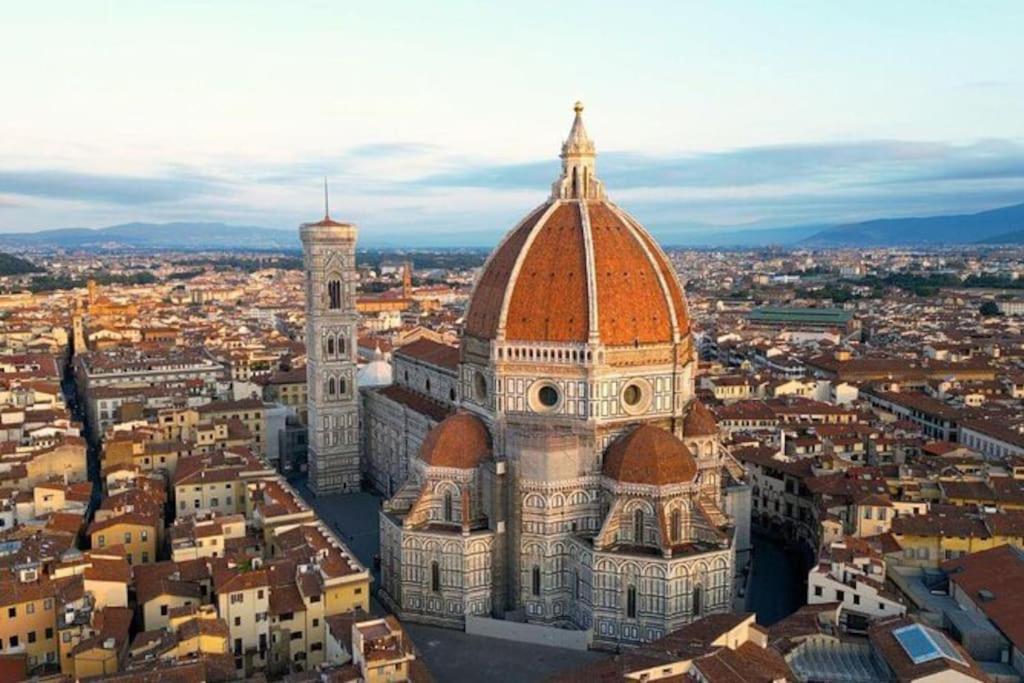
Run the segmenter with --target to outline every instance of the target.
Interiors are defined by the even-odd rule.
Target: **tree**
[[[982,316],[988,317],[1001,315],[1001,312],[997,304],[993,301],[986,301],[981,305],[979,310]]]

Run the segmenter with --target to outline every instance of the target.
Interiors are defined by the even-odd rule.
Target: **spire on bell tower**
[[[329,211],[329,207],[328,184],[327,178],[325,175],[324,180],[324,197],[325,211],[324,220],[330,220]]]
[[[604,199],[603,183],[596,178],[596,149],[585,128],[582,118],[583,106],[582,102],[578,101],[574,104],[575,117],[568,136],[563,143],[561,152],[562,166],[562,176],[553,184],[552,197],[558,199]]]

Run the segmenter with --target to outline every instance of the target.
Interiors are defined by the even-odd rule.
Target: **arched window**
[[[437,561],[431,563],[431,590],[434,592],[440,592],[440,569]]]
[[[332,280],[328,282],[328,303],[330,309],[337,309],[341,308],[341,284],[339,280]]]
[[[339,335],[337,339],[338,345],[338,353],[343,356],[346,352],[346,341],[344,335]]]
[[[677,509],[672,512],[671,519],[671,528],[672,540],[674,543],[678,543],[682,541],[682,522],[680,510]]]
[[[343,378],[339,380],[339,394],[344,395],[347,391],[347,381]]]
[[[449,522],[453,521],[453,500],[452,495],[449,491],[444,494],[444,521]]]
[[[335,341],[333,336],[328,336],[327,341],[327,353],[328,357],[334,356],[335,351],[335,345],[334,341]]]
[[[692,604],[692,616],[697,617],[701,616],[702,604],[701,605],[702,598],[702,589],[700,584],[696,584],[693,589]]]
[[[328,395],[333,397],[336,393],[336,381],[332,376],[328,381]]]
[[[534,566],[532,570],[532,594],[535,596],[539,596],[541,592],[541,572],[539,566]]]
[[[638,508],[634,513],[634,528],[633,532],[634,542],[639,544],[644,542],[644,511]]]
[[[573,167],[572,176],[572,197],[579,197],[578,169],[575,167]]]
[[[627,618],[634,619],[636,618],[636,587],[633,585],[629,585],[627,591]]]

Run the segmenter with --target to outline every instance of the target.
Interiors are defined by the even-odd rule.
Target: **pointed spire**
[[[562,167],[561,177],[552,186],[552,197],[556,199],[604,199],[604,184],[596,178],[596,149],[585,128],[582,118],[583,106],[582,102],[578,101],[574,104],[575,117],[568,136],[563,143],[561,151]]]
[[[324,194],[325,212],[324,216],[326,220],[330,220],[329,211],[329,207],[328,184],[327,178],[325,175],[324,180]]]

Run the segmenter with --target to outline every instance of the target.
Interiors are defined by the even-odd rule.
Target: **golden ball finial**
[[[574,105],[574,110],[576,114],[580,114],[583,111],[584,107],[583,103],[580,101],[576,101]]]

